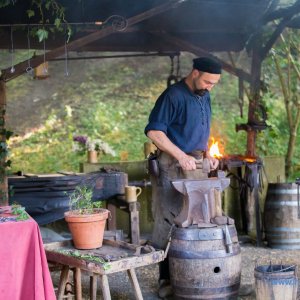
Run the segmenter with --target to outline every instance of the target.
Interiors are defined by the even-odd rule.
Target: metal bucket
[[[236,230],[234,225],[228,226],[220,226],[202,229],[197,227],[181,228],[177,228],[173,230],[171,243],[169,251],[169,262],[171,282],[176,300],[177,299],[233,299],[237,298],[240,284],[241,266],[241,258],[239,245]]]
[[[272,248],[283,249],[291,249],[293,250],[300,249],[300,217],[297,185],[292,183],[273,183],[269,184],[266,199],[264,213],[265,233],[268,246]]]
[[[255,280],[256,300],[297,300],[297,295],[298,281],[296,273],[296,266],[286,265],[262,265],[256,267],[254,271]]]

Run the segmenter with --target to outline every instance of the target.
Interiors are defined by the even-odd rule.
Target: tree
[[[292,171],[292,160],[295,150],[296,139],[300,121],[300,101],[298,93],[299,93],[300,76],[299,63],[299,39],[297,30],[286,29],[284,33],[280,35],[280,43],[278,43],[276,49],[271,50],[271,53],[275,66],[280,85],[286,112],[287,121],[289,130],[288,148],[286,154],[286,175],[289,176]]]

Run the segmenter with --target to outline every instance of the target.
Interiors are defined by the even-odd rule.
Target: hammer
[[[209,159],[205,158],[202,160],[195,160],[196,165],[196,169],[202,169],[203,171],[203,173],[209,173],[210,171],[210,164]],[[181,167],[179,163],[178,164],[177,162],[176,167]]]

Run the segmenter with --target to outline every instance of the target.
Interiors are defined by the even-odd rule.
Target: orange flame
[[[212,143],[210,147],[209,152],[211,157],[221,158],[223,156],[220,152],[218,144],[218,141],[215,142],[214,138],[212,136]]]
[[[247,158],[243,159],[247,162],[251,163],[256,162],[256,158],[245,157]]]

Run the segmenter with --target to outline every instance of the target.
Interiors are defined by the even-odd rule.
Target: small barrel
[[[262,265],[256,267],[254,271],[255,280],[256,300],[264,300],[268,299],[273,300],[297,300],[297,295],[298,281],[296,273],[296,266],[282,265]]]
[[[169,254],[169,263],[171,282],[174,292],[175,299],[233,299],[237,298],[240,284],[241,266],[241,258],[239,245],[236,230],[234,225],[228,226],[220,226],[209,228],[199,228],[195,227],[183,228],[177,228],[173,230]]]
[[[264,211],[265,236],[269,247],[280,249],[289,249],[293,250],[300,249],[300,211],[297,193],[298,191],[298,186],[293,183],[270,183],[268,187]]]

